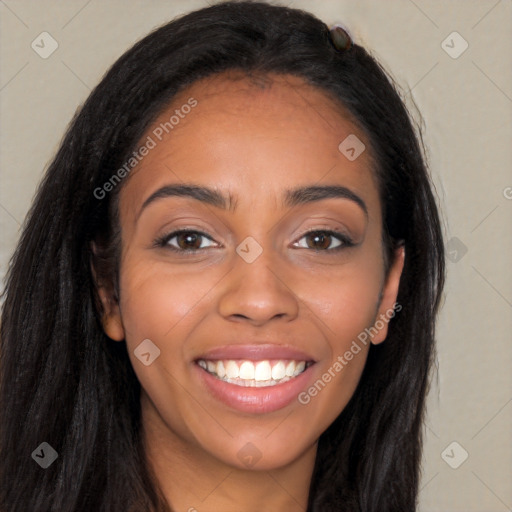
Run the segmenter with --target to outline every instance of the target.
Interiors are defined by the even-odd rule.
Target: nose
[[[290,321],[297,317],[299,306],[299,299],[293,290],[293,283],[290,279],[290,273],[286,271],[286,277],[280,266],[272,262],[271,258],[267,257],[268,251],[264,251],[253,263],[248,263],[236,255],[233,269],[228,274],[218,305],[219,314],[229,321],[246,321],[255,326],[263,325],[273,319],[281,319],[285,321]]]

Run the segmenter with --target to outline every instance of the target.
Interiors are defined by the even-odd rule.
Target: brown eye
[[[167,235],[156,241],[156,245],[160,247],[164,247],[174,251],[183,252],[192,252],[211,247],[215,244],[212,239],[204,233],[193,230],[178,230],[180,231],[175,231]]]
[[[316,232],[310,234],[306,237],[308,241],[307,243],[309,248],[316,249],[322,249],[324,250],[329,248],[332,242],[332,237],[330,234],[326,234],[322,232]]]
[[[200,249],[201,243],[203,236],[199,234],[190,232],[186,232],[178,235],[176,237],[178,247],[185,250],[190,249]]]
[[[296,244],[296,247],[308,249],[312,249],[318,252],[322,251],[325,252],[331,252],[355,245],[347,235],[341,233],[329,230],[315,230],[304,234]],[[303,240],[307,240],[304,244]]]

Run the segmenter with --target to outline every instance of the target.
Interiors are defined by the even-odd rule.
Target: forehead
[[[297,76],[272,74],[260,75],[248,75],[240,71],[230,70],[195,82],[175,97],[170,107],[160,115],[155,125],[170,118],[168,114],[184,105],[191,96],[198,101],[199,105],[189,117],[189,122],[193,119],[203,123],[196,123],[195,129],[201,129],[213,135],[212,129],[222,127],[225,132],[229,131],[238,132],[241,128],[243,133],[252,130],[255,135],[275,134],[284,127],[295,137],[313,144],[321,144],[326,147],[334,142],[334,149],[337,150],[339,136],[348,131],[364,137],[347,109],[333,99],[328,93],[310,85]],[[175,139],[189,135],[184,127],[188,123],[182,120],[180,129],[174,130]],[[281,132],[282,138],[286,139],[287,132]]]
[[[376,189],[371,169],[372,159],[365,136],[352,120],[348,112],[322,91],[291,75],[248,76],[235,70],[198,80],[176,95],[171,104],[156,119],[143,137],[143,141],[150,137],[154,142],[154,147],[136,167],[122,193],[121,206],[138,204],[154,189],[172,182],[200,183],[229,192],[236,197],[249,191],[252,197],[259,192],[277,198],[280,189],[303,185],[322,184],[341,184],[366,195],[369,202],[376,200]],[[340,143],[348,137],[355,137],[367,147],[355,161],[350,161],[339,149]],[[193,108],[183,107],[197,102]]]

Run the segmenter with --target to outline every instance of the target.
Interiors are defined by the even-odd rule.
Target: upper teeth
[[[253,386],[258,387],[263,386],[274,385],[280,382],[284,382],[289,379],[295,377],[304,371],[306,366],[306,361],[284,360],[276,360],[272,361],[266,360],[260,361],[238,360],[208,360],[200,359],[197,363],[205,370],[222,380],[243,386]]]

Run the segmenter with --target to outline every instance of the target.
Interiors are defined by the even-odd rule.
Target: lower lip
[[[299,375],[291,379],[284,383],[259,388],[238,386],[221,380],[204,370],[196,364],[194,364],[196,370],[207,388],[214,397],[229,406],[242,412],[257,414],[268,413],[281,409],[293,402],[306,387],[311,374],[311,369],[314,365],[309,366]]]

